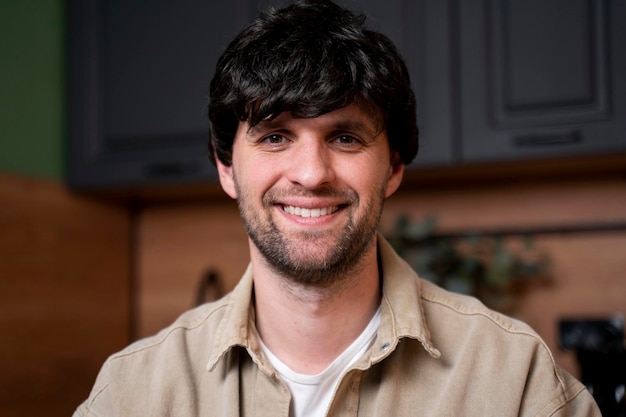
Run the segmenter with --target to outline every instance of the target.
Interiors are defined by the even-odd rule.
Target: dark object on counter
[[[561,349],[575,350],[581,373],[581,380],[594,396],[604,417],[626,417],[626,350],[624,336],[624,319],[620,315],[612,318],[588,320],[563,320],[559,322],[559,334]]]

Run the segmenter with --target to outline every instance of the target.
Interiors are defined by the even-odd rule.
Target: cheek
[[[373,193],[385,188],[384,185],[388,176],[388,171],[384,168],[380,162],[367,160],[358,164],[345,165],[341,169],[341,173],[337,176],[349,187],[353,189],[363,198]]]
[[[240,199],[245,198],[249,204],[256,204],[261,202],[263,198],[275,183],[275,175],[270,166],[249,161],[246,164],[242,165],[242,169],[235,170],[234,181]]]

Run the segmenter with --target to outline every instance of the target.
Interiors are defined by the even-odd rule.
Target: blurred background
[[[260,1],[140,1],[4,0],[0,1],[0,384],[0,416],[67,416],[86,398],[104,359],[132,341],[155,333],[184,311],[233,288],[248,263],[247,243],[235,203],[222,194],[206,154],[206,96],[216,58],[236,32],[257,14]],[[423,276],[451,289],[474,294],[493,307],[529,323],[545,339],[559,364],[598,392],[608,384],[617,409],[624,388],[623,316],[626,312],[626,22],[626,3],[616,0],[489,0],[474,2],[430,0],[352,1],[341,3],[367,13],[369,25],[390,35],[406,57],[418,99],[421,149],[416,162],[407,168],[405,184],[387,202],[380,229]],[[609,369],[611,376],[603,379],[590,370]]]

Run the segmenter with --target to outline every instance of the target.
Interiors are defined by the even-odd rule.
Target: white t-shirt
[[[323,371],[316,375],[307,375],[294,372],[272,353],[261,340],[261,345],[266,356],[277,372],[288,386],[292,394],[291,417],[321,417],[325,416],[335,389],[341,377],[353,363],[357,361],[370,347],[374,341],[380,322],[380,307],[368,325],[356,340]]]

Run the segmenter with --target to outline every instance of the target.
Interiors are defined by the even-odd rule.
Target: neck
[[[277,274],[265,265],[259,255],[253,252],[252,261],[254,272],[254,287],[257,329],[265,345],[284,363],[296,372],[307,374],[316,374],[322,371],[359,336],[374,315],[380,304],[380,291],[376,244],[364,255],[362,267],[350,276],[345,277],[333,285],[321,288],[297,284],[290,280]]]

